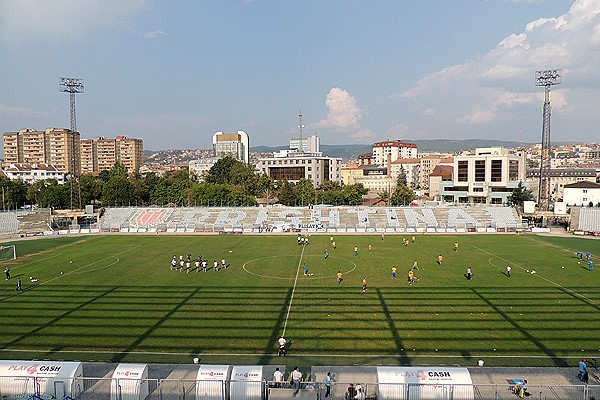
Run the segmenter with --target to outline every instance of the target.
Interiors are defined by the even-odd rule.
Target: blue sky
[[[541,134],[543,88],[533,86],[535,70],[563,68],[563,84],[553,87],[552,139],[558,141],[600,141],[600,0],[466,0],[462,1],[428,0],[377,1],[189,0],[0,0],[0,131],[69,126],[68,95],[58,91],[59,76],[85,79],[85,93],[77,95],[77,124],[83,138],[124,135],[143,138],[145,149],[210,148],[213,132],[247,131],[252,145],[283,145],[297,132],[299,107],[304,113],[305,134],[317,133],[324,144],[369,143],[385,139],[487,138],[536,142]]]

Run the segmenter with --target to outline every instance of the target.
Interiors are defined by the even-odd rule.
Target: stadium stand
[[[575,208],[578,212],[578,216],[574,218],[575,216],[572,212],[571,219],[572,221],[576,220],[576,226],[574,230],[578,230],[590,232],[600,232],[600,209],[596,208]]]
[[[19,231],[19,223],[17,217],[17,211],[8,211],[6,212],[0,212],[0,234],[17,234]]]
[[[19,224],[19,232],[26,234],[40,234],[48,230],[50,225],[51,219],[51,213],[50,209],[36,209],[38,210],[24,211],[17,211],[17,217]]]
[[[445,231],[445,229],[492,229],[523,228],[516,209],[509,207],[492,206],[470,207],[383,207],[379,208],[367,207],[292,207],[276,206],[268,208],[245,207],[235,208],[202,208],[198,207],[180,208],[108,208],[99,223],[102,231],[120,230],[125,231],[147,231],[153,228],[170,232],[235,231],[261,231],[298,229],[321,230],[334,229],[361,232],[419,230]]]

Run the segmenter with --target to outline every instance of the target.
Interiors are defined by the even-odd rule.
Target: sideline
[[[0,352],[15,352],[20,353],[25,352],[36,353],[50,353],[99,354],[115,354],[148,355],[164,355],[189,356],[272,356],[272,353],[208,353],[176,352],[142,351],[134,351],[128,352],[113,350],[108,350],[104,351],[98,350],[64,350],[42,349],[22,349],[0,348]],[[417,358],[465,358],[465,356],[460,354],[450,355],[434,353],[432,354],[332,354],[321,354],[304,353],[300,354],[294,354],[293,357],[306,357],[349,358],[396,358],[400,357]],[[550,359],[554,358],[547,355],[510,355],[488,354],[476,354],[476,357],[518,359],[524,359],[528,358],[539,359]],[[581,359],[581,355],[557,355],[556,357],[568,359]]]

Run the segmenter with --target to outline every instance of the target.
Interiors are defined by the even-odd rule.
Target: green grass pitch
[[[284,332],[290,343],[287,361],[303,365],[362,364],[445,364],[474,365],[479,358],[486,358],[486,365],[575,365],[578,356],[600,357],[600,271],[589,271],[585,260],[579,263],[575,251],[590,251],[598,262],[600,240],[571,237],[564,238],[514,234],[510,235],[419,235],[408,247],[402,246],[402,235],[370,236],[335,235],[337,249],[333,250],[328,235],[311,235],[309,246],[298,246],[295,236],[147,236],[117,235],[16,241],[18,260],[1,264],[12,268],[12,278],[0,284],[0,358],[101,360],[133,362],[189,362],[198,355],[203,363],[278,363],[276,339]],[[209,261],[209,272],[172,272],[169,267],[172,256],[189,253],[194,260],[200,254]],[[419,281],[410,286],[406,276],[415,259],[420,269],[414,272]],[[212,262],[224,257],[230,268],[212,272]],[[23,281],[23,292],[15,291],[17,276]],[[397,279],[390,278],[392,265],[398,267]],[[466,268],[471,267],[475,278],[466,280]],[[336,272],[343,272],[343,282],[337,284]],[[311,276],[304,276],[302,266],[305,262]],[[507,265],[513,267],[510,278],[505,275]],[[367,292],[362,291],[363,277],[367,279]],[[443,255],[443,266],[437,265],[437,256]],[[456,241],[460,249],[452,250]]]

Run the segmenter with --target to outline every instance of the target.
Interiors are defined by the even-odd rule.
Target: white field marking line
[[[300,258],[298,265],[296,276],[288,308],[286,318],[284,325],[282,336],[285,336],[288,320],[291,309],[292,304],[295,291],[297,284],[299,272],[300,267],[302,263],[303,254],[304,252],[305,246],[303,246]]]
[[[51,353],[99,354],[130,354],[153,355],[201,356],[256,356],[273,355],[270,353],[194,353],[172,352],[159,352],[137,351],[128,352],[109,350],[104,351],[100,350],[62,350],[40,349],[16,349],[0,348],[0,351],[7,352],[28,352]],[[395,358],[399,357],[416,358],[427,358],[431,357],[440,358],[463,358],[463,355],[441,355],[436,353],[432,354],[417,354],[413,355],[407,354],[319,354],[302,353],[304,354],[294,354],[293,357],[317,357],[340,358],[359,358],[363,357],[372,358]],[[545,355],[509,355],[487,354],[481,354],[477,357],[498,358],[523,358],[548,359],[552,357]],[[580,359],[582,355],[557,355],[557,357],[567,358]]]
[[[50,279],[39,283],[33,286],[31,286],[20,292],[1,298],[0,301],[6,300],[28,291],[55,280],[61,278],[70,274],[76,273],[80,270],[88,267],[102,261],[115,257],[118,259],[116,256],[135,249],[142,246],[142,244],[138,245],[112,255],[103,258],[83,266],[78,268],[74,270]],[[114,263],[110,265],[117,264]]]
[[[24,264],[20,264],[13,266],[16,268],[21,268],[35,263],[45,261],[54,258],[58,257],[62,254],[57,254],[41,259],[39,259],[33,260]]]
[[[564,290],[585,301],[595,305],[598,304],[594,300],[590,299],[585,296],[578,293],[555,282],[537,273],[534,275]],[[494,257],[504,261],[526,271],[528,270],[524,267],[511,261],[498,256],[494,254],[484,250],[476,246],[472,245],[475,248]]]
[[[51,282],[55,280],[74,273],[95,264],[100,262],[117,256],[124,253],[135,249],[142,246],[141,244],[136,246],[135,246],[120,252],[110,255],[98,260],[83,266],[75,269],[64,274],[40,283],[38,286]]]
[[[120,261],[119,257],[115,256],[111,256],[111,258],[115,258],[117,260],[116,261],[110,264],[96,268],[95,269],[79,271],[75,272],[71,272],[71,273],[76,274],[80,274],[89,273],[105,269],[116,264]]]
[[[285,280],[291,280],[295,278],[292,278],[281,277],[259,274],[251,271],[246,268],[247,264],[256,261],[269,258],[279,258],[287,256],[292,257],[296,257],[291,255],[287,255],[283,256],[270,256],[262,257],[250,260],[244,263],[242,268],[246,272],[252,275],[257,276],[263,278],[267,278]],[[343,273],[346,274],[352,272],[357,268],[356,264],[352,261],[344,258],[338,257],[329,257],[333,259],[333,258],[346,261],[350,263],[355,267]],[[315,280],[316,279],[328,279],[336,277],[336,274],[331,276],[313,277],[307,279]]]

